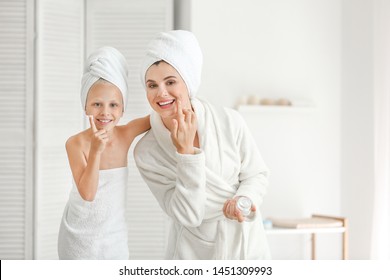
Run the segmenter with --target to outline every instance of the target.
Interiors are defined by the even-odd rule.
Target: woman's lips
[[[174,99],[170,100],[169,100],[157,102],[157,104],[161,107],[159,108],[165,109],[171,107],[172,105],[175,101]]]

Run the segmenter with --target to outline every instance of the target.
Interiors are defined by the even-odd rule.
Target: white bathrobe
[[[164,125],[159,115],[153,111],[151,118],[151,129],[138,143],[134,152],[135,160],[141,174],[162,208],[171,219],[172,224],[168,242],[166,259],[269,259],[270,255],[260,212],[260,206],[266,191],[268,170],[264,164],[248,128],[239,113],[231,109],[214,107],[209,104],[194,97],[191,101],[198,120],[198,133],[200,144],[200,149],[196,149],[196,155],[185,155],[177,153],[170,137],[170,132]],[[225,201],[236,196],[248,196],[256,206],[257,210],[255,215],[248,221],[241,223],[225,218],[222,209]]]

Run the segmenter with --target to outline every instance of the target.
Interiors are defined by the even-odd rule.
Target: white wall
[[[260,0],[213,0],[181,1],[175,27],[192,30],[198,38],[204,53],[204,64],[203,79],[199,95],[214,103],[232,107],[240,96],[256,94],[265,97],[284,97],[292,99],[307,99],[315,104],[314,110],[290,115],[283,113],[244,113],[260,145],[260,149],[272,172],[270,189],[262,208],[264,215],[308,215],[312,212],[347,216],[350,221],[350,259],[368,259],[372,197],[370,190],[373,182],[372,95],[373,79],[372,42],[373,0],[276,0],[272,1]],[[298,252],[300,248],[291,248],[285,255],[279,249],[277,258],[299,258],[308,254]],[[319,248],[320,258],[333,258],[335,254],[326,248]],[[291,132],[301,129],[300,136]],[[303,171],[307,174],[298,174],[294,170]],[[292,150],[293,146],[303,154]]]
[[[374,153],[374,128],[373,124],[374,108],[374,48],[373,43],[374,1],[368,0],[342,0],[342,7],[343,14],[342,29],[342,88],[341,103],[342,107],[341,122],[341,183],[342,213],[350,218],[350,256],[355,259],[368,259],[370,250],[369,243],[371,234],[370,229],[371,225],[374,187],[374,172],[373,167]]]

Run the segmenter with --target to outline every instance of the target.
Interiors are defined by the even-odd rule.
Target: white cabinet
[[[32,258],[33,250],[32,244],[33,232],[33,164],[33,119],[34,115],[33,106],[34,83],[33,78],[33,58],[34,2],[25,0],[18,0],[14,1],[0,1],[0,103],[1,107],[0,114],[1,121],[0,126],[1,135],[0,140],[0,259],[19,259]]]

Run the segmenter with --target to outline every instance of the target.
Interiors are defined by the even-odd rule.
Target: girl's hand
[[[173,119],[173,126],[171,132],[171,137],[174,144],[176,148],[178,153],[185,154],[195,154],[194,145],[194,141],[197,130],[197,119],[195,113],[190,109],[182,109],[181,101],[177,101],[177,115],[175,119]]]
[[[101,130],[97,130],[96,126],[93,120],[93,116],[91,115],[90,114],[89,119],[89,120],[92,131],[91,147],[89,151],[97,153],[102,153],[104,150],[108,141],[108,136],[107,131],[103,129]]]

